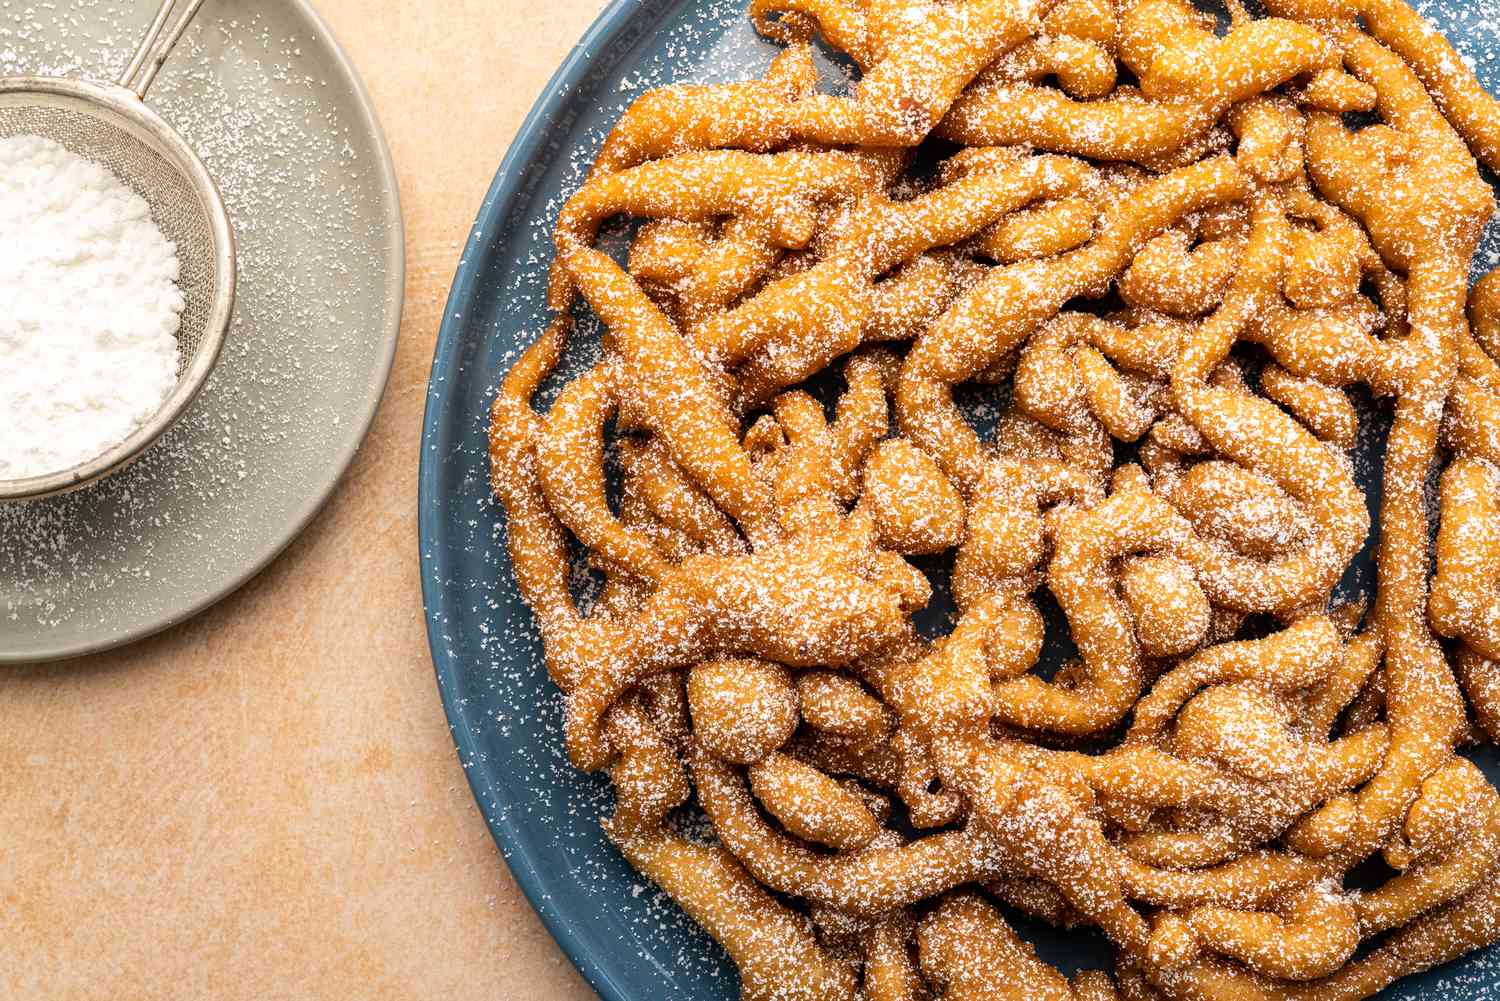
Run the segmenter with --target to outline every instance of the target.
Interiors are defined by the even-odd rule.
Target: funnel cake
[[[1500,938],[1500,795],[1457,748],[1500,735],[1500,275],[1466,284],[1480,231],[1495,205],[1477,165],[1500,165],[1500,109],[1442,39],[1400,0],[1269,0],[1264,18],[1231,4],[1228,29],[1178,0],[754,0],[749,17],[784,48],[761,80],[651,91],[628,108],[558,220],[549,302],[557,317],[504,376],[492,410],[491,458],[516,580],[542,631],[551,677],[566,696],[566,751],[579,769],[609,771],[617,798],[605,828],[620,851],[726,947],[753,1001],[980,999],[1243,1001],[1354,999]],[[1373,528],[1351,457],[1362,422],[1349,388],[1391,399],[1373,594],[1348,604],[1334,590]],[[1118,948],[1115,967],[1064,978],[1010,929],[1006,908],[1064,926],[1094,925]],[[575,306],[603,321],[602,352],[539,413],[531,401],[564,352]],[[862,74],[846,95],[817,90],[814,38],[852,58]],[[1044,671],[1050,603],[1059,607],[1077,657]],[[957,606],[939,634],[916,627],[938,574]],[[622,215],[634,223],[623,261],[599,249],[599,228]],[[603,581],[588,603],[574,593],[573,546]],[[1391,873],[1378,887],[1353,889],[1350,871],[1377,855]],[[982,431],[959,400],[977,393],[994,401]],[[910,169],[929,135],[943,152],[935,170]],[[708,817],[709,835],[679,822],[689,799]],[[1435,527],[1424,490],[1439,466]],[[1373,112],[1374,124],[1351,129],[1348,111]]]

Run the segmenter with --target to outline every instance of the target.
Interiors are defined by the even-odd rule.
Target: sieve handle
[[[177,0],[164,0],[119,83],[143,99],[169,55],[203,4],[205,0],[187,0],[178,18],[171,28],[167,30],[167,22],[179,5]]]

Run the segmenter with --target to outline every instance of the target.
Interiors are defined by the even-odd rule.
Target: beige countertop
[[[472,999],[578,1001],[595,997],[552,941],[511,879],[469,794],[438,699],[424,634],[417,558],[415,501],[421,416],[439,316],[464,238],[499,161],[535,96],[602,5],[600,0],[315,0],[368,84],[395,155],[406,219],[408,276],[401,339],[390,383],[369,439],[334,499],[301,539],[245,589],[187,625],[115,653],[45,667],[0,670],[0,999]]]

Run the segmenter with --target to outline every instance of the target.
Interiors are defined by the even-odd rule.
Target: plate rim
[[[434,460],[437,429],[438,397],[430,388],[449,371],[448,356],[459,340],[465,322],[456,311],[473,293],[481,271],[467,249],[461,258],[445,305],[429,378],[429,393],[424,411],[418,486],[418,554],[426,629],[437,686],[462,771],[503,861],[556,943],[592,989],[608,1001],[641,1001],[627,993],[596,952],[585,945],[577,923],[553,904],[535,859],[506,811],[487,810],[478,770],[464,764],[481,753],[457,698],[449,660],[440,648],[443,625],[436,619],[442,592],[428,566],[441,500],[435,488]],[[501,227],[524,180],[518,167],[532,157],[543,143],[549,122],[573,99],[573,89],[589,70],[595,53],[630,25],[636,16],[650,16],[649,0],[611,0],[561,62],[524,118],[488,188],[467,240]]]
[[[42,664],[104,652],[144,640],[191,619],[229,597],[261,573],[302,535],[336,492],[366,439],[385,395],[394,364],[404,310],[406,272],[405,227],[396,168],[386,135],[362,77],[324,18],[309,0],[284,0],[303,14],[315,36],[327,47],[332,57],[331,69],[345,78],[358,114],[372,136],[383,212],[395,224],[387,227],[383,259],[386,273],[382,346],[364,406],[353,415],[362,430],[335,454],[328,466],[329,477],[288,520],[281,536],[255,559],[227,575],[219,585],[209,588],[195,601],[148,618],[129,629],[22,653],[0,651],[0,665]]]

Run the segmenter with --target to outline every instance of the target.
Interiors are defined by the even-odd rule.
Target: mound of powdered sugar
[[[176,250],[152,220],[148,204],[107,169],[41,136],[21,135],[0,138],[0,479],[17,479],[62,471],[97,457],[125,439],[155,414],[177,383],[179,352],[176,337],[185,300],[176,283],[180,268]]]

